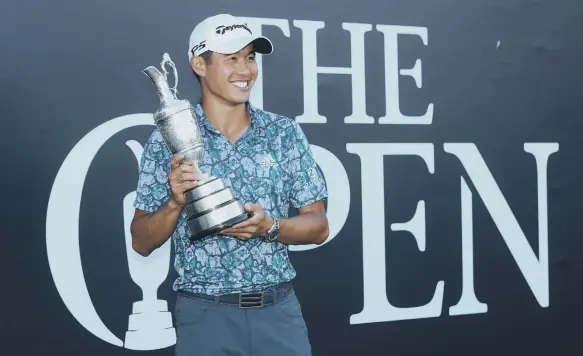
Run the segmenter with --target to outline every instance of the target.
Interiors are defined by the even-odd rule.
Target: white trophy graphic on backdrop
[[[136,191],[127,194],[123,201],[125,238],[129,270],[132,280],[141,288],[143,295],[142,300],[134,302],[132,313],[129,317],[128,329],[126,333],[124,346],[129,349],[142,350],[160,349],[174,345],[176,341],[176,335],[167,301],[158,299],[157,290],[167,277],[170,259],[170,239],[159,248],[153,251],[148,257],[144,257],[135,252],[132,247],[132,240],[130,228],[134,212],[133,202],[136,196]],[[139,164],[143,149],[137,141],[132,140],[125,143],[132,150]]]

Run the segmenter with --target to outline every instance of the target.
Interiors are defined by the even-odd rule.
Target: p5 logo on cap
[[[201,49],[205,48],[205,41],[203,41],[193,47],[191,51],[193,54],[197,51]]]

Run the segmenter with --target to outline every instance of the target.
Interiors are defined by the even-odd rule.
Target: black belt
[[[210,302],[217,302],[221,304],[233,305],[242,308],[259,308],[261,307],[275,304],[286,298],[293,290],[293,284],[289,281],[263,291],[255,292],[248,292],[236,293],[218,296],[214,296],[198,293],[194,293],[180,289],[177,293],[186,297],[198,299]]]

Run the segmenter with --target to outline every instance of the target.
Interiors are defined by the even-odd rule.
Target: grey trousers
[[[285,299],[276,304],[259,308],[242,309],[237,306],[228,305],[211,302],[178,294],[174,311],[177,333],[177,341],[175,347],[175,356],[307,356],[311,356],[311,346],[309,341],[307,328],[303,317],[300,304],[293,291]]]

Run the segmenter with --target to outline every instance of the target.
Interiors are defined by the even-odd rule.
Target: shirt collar
[[[265,129],[266,127],[265,122],[260,110],[256,108],[248,102],[245,104],[251,119],[251,130],[247,130],[246,135],[250,132],[255,135],[261,137],[265,137]],[[221,134],[208,119],[202,107],[202,99],[200,99],[195,107],[195,113],[197,117],[199,125],[206,130],[219,134]]]

